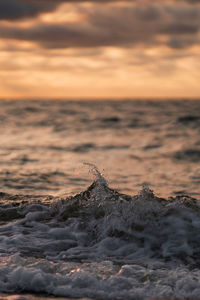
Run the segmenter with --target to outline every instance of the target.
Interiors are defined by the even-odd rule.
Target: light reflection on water
[[[76,193],[85,188],[92,182],[87,169],[82,162],[90,162],[96,164],[100,170],[104,169],[105,175],[112,187],[129,194],[136,194],[141,186],[146,183],[155,190],[157,194],[165,197],[174,194],[184,193],[198,196],[200,192],[200,169],[199,165],[200,157],[200,144],[199,135],[200,121],[199,117],[200,107],[200,101],[164,102],[127,101],[107,102],[27,101],[0,101],[0,134],[1,138],[0,153],[0,191],[15,193],[48,194]]]

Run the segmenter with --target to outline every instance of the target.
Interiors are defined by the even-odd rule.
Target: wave
[[[144,187],[137,196],[128,196],[110,188],[105,179],[98,170],[94,169],[98,178],[83,192],[74,196],[59,198],[39,196],[32,196],[0,194],[0,217],[2,225],[0,229],[1,237],[9,229],[7,223],[15,222],[15,228],[19,227],[23,237],[23,245],[15,243],[11,253],[18,252],[33,255],[33,248],[28,238],[33,232],[37,238],[38,246],[34,245],[35,251],[43,257],[50,256],[56,259],[68,258],[72,259],[94,258],[98,252],[98,257],[111,257],[119,259],[157,258],[165,260],[177,260],[187,263],[200,263],[200,232],[199,228],[200,222],[200,203],[195,199],[186,195],[165,199],[157,197],[148,187]],[[46,239],[43,245],[39,239],[45,227]],[[48,248],[45,246],[48,239]]]
[[[175,298],[179,299],[184,298],[197,299],[199,295],[200,261],[200,204],[197,200],[188,196],[178,196],[165,199],[156,196],[148,187],[144,187],[137,195],[131,196],[123,194],[109,187],[107,181],[93,165],[92,170],[96,176],[95,181],[84,191],[74,196],[66,197],[14,195],[0,193],[0,292],[22,292],[41,293],[67,297],[87,297],[101,299],[124,299]]]
[[[174,155],[175,159],[182,161],[186,161],[193,162],[195,163],[200,161],[200,149],[196,148],[196,149],[194,148],[190,148],[192,149],[184,149],[175,153]]]

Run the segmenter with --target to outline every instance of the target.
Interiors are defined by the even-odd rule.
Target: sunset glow
[[[181,97],[198,98],[200,94],[200,36],[199,32],[200,24],[200,6],[199,1],[128,1],[124,2],[114,1],[93,1],[89,2],[67,1],[22,1],[2,0],[0,6],[0,98],[125,98],[134,98],[138,97],[153,98],[164,98]]]

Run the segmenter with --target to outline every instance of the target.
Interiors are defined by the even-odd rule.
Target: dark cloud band
[[[34,1],[6,0],[0,0],[0,20],[16,20],[25,18],[34,17],[41,13],[51,11],[55,9],[59,4],[59,2],[55,2],[39,1]]]
[[[0,20],[16,20],[25,18],[34,17],[42,13],[52,11],[56,9],[61,3],[77,3],[88,2],[88,0],[4,0],[0,0]],[[110,2],[124,1],[127,2],[137,2],[141,4],[141,0],[89,0],[91,2],[103,3]],[[196,4],[200,3],[200,0],[184,0],[187,2],[191,4]],[[147,3],[151,3],[158,2],[159,4],[159,1],[146,0]],[[161,2],[164,4],[169,0],[165,0]],[[177,0],[174,0],[174,4],[176,4]]]
[[[77,3],[86,2],[89,0],[0,0],[0,20],[15,20],[33,17],[35,17],[41,13],[54,11],[60,4],[65,3],[72,3],[70,4]],[[90,0],[88,1],[95,2],[103,3],[110,2],[116,2],[121,0]],[[135,1],[133,0],[124,0],[127,1]]]
[[[155,5],[146,3],[145,5],[135,2],[135,4],[127,6],[116,6],[113,4],[109,6],[95,5],[90,8],[82,8],[83,21],[72,23],[55,24],[51,23],[46,24],[42,23],[25,28],[14,26],[1,25],[0,30],[0,38],[34,42],[45,48],[87,48],[107,46],[129,47],[139,45],[147,46],[166,45],[172,48],[181,49],[195,44],[199,44],[199,37],[198,33],[200,28],[200,6],[196,7],[189,4],[178,5],[174,3],[163,4],[159,2]],[[39,3],[43,9],[44,1]]]

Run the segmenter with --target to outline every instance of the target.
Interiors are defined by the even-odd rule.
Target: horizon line
[[[200,101],[200,96],[198,97],[180,97],[174,96],[176,97],[58,97],[60,98],[52,97],[46,97],[48,98],[42,97],[21,97],[13,98],[7,97],[1,98],[0,96],[0,101]]]

